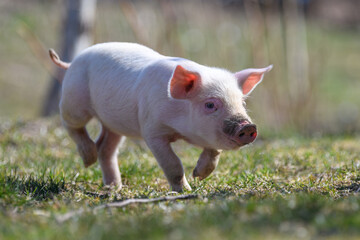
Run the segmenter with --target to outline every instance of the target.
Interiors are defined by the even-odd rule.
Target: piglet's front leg
[[[199,177],[200,180],[202,180],[211,174],[214,170],[219,162],[221,150],[209,149],[205,148],[201,154],[198,161],[196,166],[193,171],[193,177]]]
[[[184,170],[181,161],[173,151],[170,145],[170,143],[167,137],[149,137],[144,139],[155,157],[157,161],[163,170],[168,181],[173,191],[182,192],[184,188],[191,191],[191,188],[187,181],[185,177]]]

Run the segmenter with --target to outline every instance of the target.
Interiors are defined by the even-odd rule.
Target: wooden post
[[[81,50],[93,44],[93,31],[96,8],[96,0],[66,0],[66,15],[63,26],[62,35],[63,37],[60,58],[69,63]],[[50,116],[55,114],[59,111],[58,107],[60,98],[61,85],[57,79],[63,79],[65,72],[63,69],[57,69],[56,73],[56,77],[52,79],[52,84],[49,89],[48,94],[45,100],[42,112],[42,116]]]

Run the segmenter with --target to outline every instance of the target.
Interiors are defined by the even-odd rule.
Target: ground
[[[2,121],[0,127],[0,239],[225,239],[317,239],[321,238],[340,239],[357,239],[360,235],[359,193],[360,189],[360,175],[358,171],[360,163],[360,137],[350,136],[307,138],[297,137],[273,139],[269,137],[260,138],[253,144],[243,149],[226,152],[222,155],[218,168],[210,177],[203,181],[194,180],[190,176],[201,150],[182,142],[174,144],[175,150],[183,161],[186,172],[193,190],[182,194],[196,194],[195,199],[129,205],[122,208],[94,209],[103,204],[133,198],[150,198],[178,195],[170,192],[164,176],[151,153],[142,142],[128,141],[119,153],[119,161],[124,187],[120,192],[103,187],[101,183],[101,172],[97,163],[92,167],[85,170],[73,144],[56,118],[26,122],[22,121]],[[92,123],[89,130],[94,137],[96,134],[96,123]],[[67,213],[76,213],[66,221],[61,219]]]
[[[201,150],[179,141],[173,146],[183,162],[192,191],[182,193],[196,195],[195,199],[129,205],[121,208],[96,208],[104,204],[133,198],[148,199],[178,195],[170,192],[164,176],[151,153],[141,141],[128,140],[119,154],[119,161],[124,187],[120,192],[102,187],[99,163],[85,170],[74,145],[62,127],[57,116],[50,119],[38,119],[54,70],[47,55],[49,47],[61,52],[62,26],[65,7],[62,1],[13,1],[1,1],[0,13],[0,239],[194,239],[360,239],[360,175],[358,170],[360,163],[360,76],[360,32],[331,24],[323,24],[310,18],[305,21],[292,21],[293,11],[289,5],[285,15],[261,11],[256,5],[243,11],[212,4],[207,1],[134,1],[130,16],[118,1],[99,1],[94,32],[94,43],[114,41],[140,42],[166,55],[184,57],[205,65],[221,67],[233,72],[250,67],[263,67],[273,63],[274,68],[246,101],[250,115],[259,128],[259,136],[255,143],[243,149],[223,153],[218,168],[210,177],[202,181],[192,179],[191,174]],[[89,129],[95,138],[96,124],[92,123]],[[302,83],[308,81],[309,86],[302,88]]]

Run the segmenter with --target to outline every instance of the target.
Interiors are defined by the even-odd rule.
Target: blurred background
[[[54,48],[64,59],[69,61],[82,49],[95,43],[114,41],[138,42],[150,47],[165,55],[171,55],[187,58],[205,65],[220,67],[235,71],[251,67],[263,67],[273,63],[274,68],[252,94],[247,103],[252,118],[258,125],[263,136],[296,134],[308,136],[343,134],[359,134],[360,127],[360,0],[201,0],[196,1],[164,0],[143,1],[93,0],[0,0],[0,119],[15,119],[30,120],[56,114],[59,87],[54,79],[61,77],[63,73],[56,69],[48,58],[48,48]]]

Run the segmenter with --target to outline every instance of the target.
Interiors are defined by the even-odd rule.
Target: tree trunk
[[[60,57],[63,61],[70,62],[79,52],[93,43],[93,31],[96,7],[96,0],[66,0],[66,17],[63,26],[62,35],[63,37]],[[46,97],[42,112],[42,116],[49,116],[58,113],[59,109],[58,107],[60,98],[61,85],[57,79],[63,79],[65,72],[63,69],[57,69],[56,73],[56,77],[52,78],[52,84],[49,89],[47,97]]]

